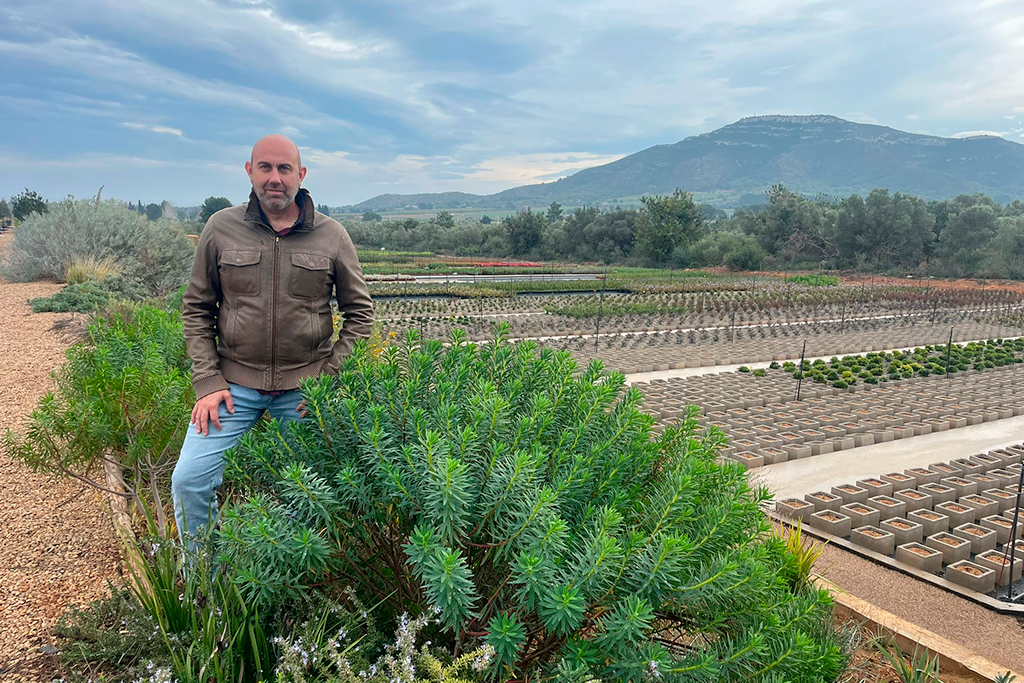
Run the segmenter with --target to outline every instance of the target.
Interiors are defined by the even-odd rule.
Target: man
[[[191,276],[183,298],[184,337],[192,363],[192,379],[197,399],[180,456],[172,476],[172,497],[180,537],[192,537],[217,516],[216,490],[222,482],[224,451],[236,445],[266,410],[283,424],[306,417],[298,387],[303,378],[336,372],[357,339],[369,337],[373,319],[372,303],[353,244],[342,224],[318,212],[308,192],[300,186],[306,174],[297,147],[285,136],[271,135],[257,141],[245,166],[253,188],[247,205],[220,210],[209,219],[199,239]],[[338,340],[331,345],[333,327],[331,300],[334,289],[344,321]]]

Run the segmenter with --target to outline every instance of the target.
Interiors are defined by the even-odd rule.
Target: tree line
[[[589,206],[567,212],[555,202],[543,212],[527,208],[498,221],[457,221],[447,210],[426,221],[409,218],[387,221],[369,212],[362,222],[345,223],[357,245],[401,250],[449,252],[457,255],[502,256],[683,268],[725,265],[734,270],[811,268],[852,269],[871,272],[964,277],[968,276],[1024,278],[1024,202],[1018,200],[1002,206],[984,194],[964,194],[952,199],[929,200],[885,189],[839,199],[822,196],[806,198],[778,184],[766,192],[764,204],[736,210],[731,216],[712,206],[695,202],[692,194],[678,189],[671,195],[643,196],[640,207],[604,211]]]
[[[855,195],[839,199],[822,196],[806,198],[778,184],[766,192],[764,204],[737,210],[731,215],[712,206],[695,202],[693,194],[677,189],[673,194],[642,197],[640,208],[619,208],[608,211],[586,206],[567,212],[557,202],[538,212],[529,207],[498,221],[483,215],[479,220],[460,220],[444,209],[428,220],[415,219],[383,220],[379,214],[367,212],[361,221],[346,221],[346,226],[357,245],[395,250],[444,252],[462,256],[512,257],[676,268],[726,266],[734,270],[808,268],[959,277],[979,276],[1024,279],[1024,200],[1001,205],[982,193],[964,194],[951,199],[931,200],[878,188],[863,197]],[[29,189],[0,204],[0,217],[9,211],[16,220],[47,211],[47,201]],[[200,224],[218,210],[232,204],[224,197],[209,197],[200,209]],[[130,207],[154,221],[161,205],[142,206],[140,202]]]

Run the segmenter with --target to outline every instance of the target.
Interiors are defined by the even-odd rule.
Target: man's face
[[[302,166],[295,147],[272,140],[262,140],[253,151],[253,157],[245,166],[253,187],[262,206],[274,212],[280,212],[287,208],[294,201],[307,170]]]

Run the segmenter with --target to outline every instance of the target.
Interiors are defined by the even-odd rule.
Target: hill
[[[397,209],[428,204],[434,209],[480,206],[513,208],[527,206],[542,207],[554,201],[571,206],[634,198],[644,194],[669,193],[677,187],[698,193],[702,200],[726,207],[762,201],[764,191],[778,182],[801,194],[845,196],[855,193],[866,194],[878,186],[931,199],[948,198],[964,193],[983,192],[1001,203],[1024,197],[1024,146],[995,136],[948,138],[910,133],[883,126],[856,123],[828,115],[794,116],[772,115],[744,118],[727,126],[671,144],[654,146],[604,165],[583,170],[554,182],[520,186],[487,196],[453,192],[410,195],[380,195],[352,207],[356,211]]]

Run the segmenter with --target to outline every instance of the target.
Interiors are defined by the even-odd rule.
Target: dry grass
[[[108,257],[99,260],[92,256],[81,256],[76,258],[68,265],[65,276],[66,284],[78,284],[88,281],[98,281],[110,276],[120,275],[121,270],[115,259]]]

